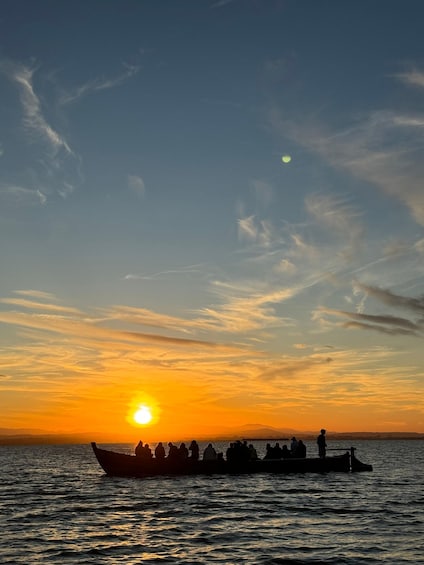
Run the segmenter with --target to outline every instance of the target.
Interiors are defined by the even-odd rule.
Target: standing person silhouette
[[[321,429],[320,434],[317,438],[318,449],[318,453],[320,458],[324,458],[326,455],[326,446],[327,448],[325,433],[326,435],[326,431],[325,429]]]

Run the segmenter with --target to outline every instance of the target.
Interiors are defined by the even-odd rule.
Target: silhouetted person
[[[215,460],[217,459],[217,455],[216,451],[210,442],[207,447],[205,449],[203,455],[203,460]]]
[[[279,442],[276,442],[276,443],[273,449],[273,458],[278,459],[280,459],[284,457],[283,449],[285,449],[280,446]],[[288,447],[286,446],[285,446],[286,448]]]
[[[253,444],[249,444],[248,448],[249,450],[249,459],[252,460],[257,460],[258,458],[257,452]]]
[[[249,460],[250,458],[250,453],[248,445],[246,440],[245,439],[242,443],[239,439],[233,445],[233,450],[234,448],[233,455],[234,455],[233,460],[235,460],[239,462],[245,462]]]
[[[230,443],[229,446],[226,451],[226,457],[227,461],[234,461],[236,457],[235,449],[235,445],[234,443]]]
[[[179,457],[181,460],[185,460],[188,458],[189,452],[185,444],[186,443],[181,443],[179,449]]]
[[[165,458],[165,449],[163,446],[162,442],[159,442],[155,449],[155,455],[156,459],[164,460],[163,459]]]
[[[177,446],[175,446],[171,441],[170,443],[169,441],[168,446],[169,449],[167,458],[171,460],[177,460],[179,457],[179,451]]]
[[[298,444],[298,442],[294,436],[291,439],[291,441],[290,450],[293,456],[295,456],[295,454]]]
[[[143,448],[142,457],[145,459],[152,459],[153,456],[152,455],[151,448],[150,450],[149,444],[146,443]]]
[[[318,453],[320,458],[324,458],[326,455],[326,447],[327,447],[325,434],[326,430],[325,429],[321,429],[320,434],[317,438],[318,449]]]
[[[266,446],[266,453],[264,459],[272,459],[273,457],[273,448],[272,448],[270,443],[267,443]]]
[[[196,441],[194,440],[192,440],[189,447],[189,451],[191,452],[191,459],[196,460],[200,459],[199,458],[199,447]]]
[[[286,459],[291,457],[291,455],[290,451],[287,446],[288,445],[283,445],[281,452],[282,454],[280,458]]]
[[[296,451],[294,456],[297,458],[306,458],[306,446],[303,442],[302,440],[298,440]]]
[[[143,455],[143,442],[140,440],[135,448],[135,455],[139,457]]]

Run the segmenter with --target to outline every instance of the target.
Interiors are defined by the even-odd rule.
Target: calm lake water
[[[106,477],[96,461],[89,445],[0,447],[0,527],[0,564],[66,563],[85,564],[158,564],[330,564],[369,565],[374,563],[409,564],[424,564],[424,441],[356,441],[358,459],[375,466],[372,473],[280,476],[274,475],[119,479]],[[124,451],[134,448],[128,445],[100,446]],[[315,454],[316,446],[307,442],[309,454]],[[345,443],[339,444],[329,441],[330,447],[350,447]],[[256,443],[262,453],[264,444]]]

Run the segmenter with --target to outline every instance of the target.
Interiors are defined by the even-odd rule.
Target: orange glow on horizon
[[[183,368],[159,367],[144,361],[142,374],[139,364],[129,362],[108,349],[103,351],[103,371],[82,380],[71,364],[62,367],[62,380],[39,380],[36,387],[28,386],[28,390],[6,391],[7,380],[3,380],[1,427],[11,429],[33,429],[42,433],[89,434],[92,441],[171,441],[225,437],[241,437],[255,429],[295,430],[318,433],[321,428],[336,432],[422,432],[423,426],[413,381],[407,386],[403,380],[401,392],[393,386],[392,369],[376,371],[365,370],[355,374],[354,386],[343,377],[351,371],[351,354],[332,352],[332,364],[317,362],[317,355],[289,356],[271,360],[252,355],[248,363],[244,360],[221,358],[216,352],[209,358],[207,350],[202,357],[195,351],[178,361]],[[147,421],[146,410],[135,417],[142,407],[149,408],[151,420]],[[394,410],[400,396],[403,402],[403,410]],[[279,378],[264,378],[264,374],[275,374]],[[287,378],[285,373],[294,374],[297,378]],[[44,348],[39,354],[46,354]]]

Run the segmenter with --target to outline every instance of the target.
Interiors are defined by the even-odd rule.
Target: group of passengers
[[[226,457],[227,461],[233,462],[237,461],[237,462],[257,460],[258,456],[256,450],[252,444],[248,445],[246,439],[242,442],[238,440],[235,442],[230,444],[226,452]]]
[[[285,444],[281,447],[278,441],[273,447],[269,442],[266,446],[266,452],[265,459],[276,459],[299,458],[306,458],[306,446],[302,440],[297,440],[296,437],[292,437],[291,441],[290,448]]]
[[[197,461],[200,457],[200,452],[198,443],[193,439],[187,449],[186,443],[182,443],[178,446],[171,442],[167,443],[168,449],[167,455],[162,441],[158,443],[153,452],[148,443],[144,444],[140,440],[136,447],[135,452],[136,456],[144,460],[150,460],[154,457],[158,460],[183,461],[188,460]],[[290,448],[286,445],[281,446],[278,442],[273,446],[268,443],[266,446],[266,453],[264,459],[306,458],[306,447],[302,440],[297,440],[294,436],[291,441]],[[258,460],[257,452],[253,444],[248,444],[246,440],[242,441],[238,440],[229,445],[226,451],[226,460],[230,462],[244,462]],[[223,454],[217,452],[210,442],[204,450],[202,458],[206,461],[223,460]]]
[[[166,459],[174,461],[181,461],[189,459],[194,460],[198,460],[200,451],[197,443],[194,439],[188,448],[185,443],[181,443],[179,447],[170,442],[168,444],[168,454],[166,455],[165,447],[162,442],[158,443],[154,450],[154,457],[159,460],[164,460]],[[135,449],[136,456],[148,461],[153,458],[153,453],[148,443],[145,444],[140,440]]]

